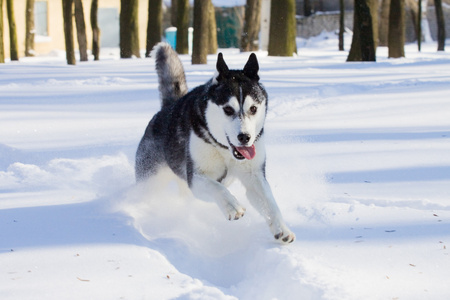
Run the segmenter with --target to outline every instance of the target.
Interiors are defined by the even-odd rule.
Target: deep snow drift
[[[378,63],[345,63],[347,52],[336,52],[337,42],[331,34],[299,43],[299,57],[277,58],[258,53],[261,80],[269,93],[269,110],[266,126],[268,160],[267,176],[284,217],[298,238],[292,245],[282,246],[274,241],[262,219],[247,202],[242,187],[237,183],[230,188],[247,208],[245,218],[235,222],[227,221],[216,205],[195,200],[185,186],[172,180],[134,185],[134,153],[149,119],[159,108],[157,80],[152,59],[119,60],[107,55],[100,61],[69,66],[59,57],[33,58],[0,66],[0,299],[351,299],[449,299],[450,269],[450,55],[435,52],[435,45],[425,45],[423,53],[417,53],[415,45],[407,46],[406,59],[388,60],[385,47],[378,49]],[[190,89],[208,80],[214,74],[215,56],[208,57],[208,65],[191,66],[188,56],[182,56]],[[242,68],[249,53],[240,54],[234,50],[224,50],[224,57],[231,68]]]

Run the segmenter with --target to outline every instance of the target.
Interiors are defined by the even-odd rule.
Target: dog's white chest
[[[219,179],[225,175],[227,162],[225,158],[229,151],[225,149],[219,148],[207,143],[193,133],[191,133],[189,147],[191,159],[197,172],[204,174],[211,178]]]

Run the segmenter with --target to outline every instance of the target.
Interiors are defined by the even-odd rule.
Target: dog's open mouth
[[[236,159],[241,160],[246,159],[250,160],[254,158],[256,154],[255,147],[254,145],[253,145],[249,147],[239,147],[232,145],[233,154]]]

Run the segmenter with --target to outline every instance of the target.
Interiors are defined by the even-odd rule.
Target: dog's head
[[[219,53],[216,67],[217,71],[213,78],[209,91],[209,99],[206,111],[206,118],[210,132],[218,142],[229,147],[235,159],[240,160],[246,159],[250,160],[254,158],[256,154],[255,143],[262,134],[267,108],[267,93],[263,87],[259,82],[259,65],[255,54],[251,54],[246,64],[242,70],[230,70],[226,64],[221,53]]]

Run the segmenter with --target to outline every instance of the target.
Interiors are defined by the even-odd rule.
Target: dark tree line
[[[388,34],[378,34],[378,0],[355,0],[354,12],[354,33],[348,61],[375,61],[378,42],[389,47],[389,57],[404,57],[405,21],[405,0],[382,0],[381,18],[388,20],[386,29],[380,28]],[[269,55],[278,56],[291,56],[297,52],[295,40],[296,35],[295,0],[279,0],[271,2],[271,9],[269,47]],[[211,0],[194,0],[194,33],[192,63],[206,63],[206,55],[217,52],[217,43],[215,15]],[[85,19],[82,0],[61,0],[63,5],[64,28],[67,62],[75,65],[73,23],[75,19],[76,33],[81,62],[88,60]],[[120,53],[122,58],[140,57],[138,18],[138,0],[121,0],[120,23]],[[261,8],[261,0],[246,0],[245,16],[241,38],[241,51],[257,51]],[[189,0],[172,0],[172,22],[177,28],[176,50],[182,55],[188,52]],[[151,48],[162,39],[162,0],[148,0],[148,18],[145,56],[149,56]],[[11,60],[18,60],[18,49],[13,0],[0,0],[0,63],[4,62],[3,25],[3,9],[5,5],[9,32],[10,56]],[[34,8],[35,0],[26,0],[26,13],[25,56],[34,56]],[[92,34],[92,52],[95,60],[99,60],[100,42],[100,31],[97,20],[98,0],[91,0],[90,19]],[[438,27],[438,50],[443,52],[445,45],[445,23],[442,7],[442,0],[434,0]],[[340,12],[339,49],[343,51],[344,19],[344,0],[339,0]],[[421,32],[421,0],[417,0],[418,8],[417,20],[418,46],[420,52]],[[304,15],[312,13],[311,1],[304,0]]]
[[[378,0],[355,0],[354,17],[354,29],[351,49],[348,57],[348,61],[376,61],[375,55],[378,39],[377,29],[378,27],[376,20],[378,13]],[[388,54],[389,58],[405,57],[404,47],[405,41],[405,0],[382,0],[381,15],[382,20],[387,20],[387,24],[382,23],[381,29],[384,33],[380,35],[380,44],[388,46]],[[438,51],[443,51],[445,44],[445,23],[443,15],[441,0],[435,0],[435,4],[438,29]],[[419,52],[420,51],[422,35],[421,26],[421,0],[418,0],[417,35]]]

